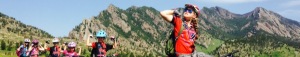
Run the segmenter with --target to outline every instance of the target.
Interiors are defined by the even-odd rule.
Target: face
[[[26,42],[23,44],[28,45],[29,45],[29,42]]]
[[[70,52],[74,52],[75,51],[75,47],[68,47]]]
[[[54,47],[55,46],[58,46],[59,43],[57,42],[53,42]]]
[[[196,18],[196,15],[194,11],[190,8],[186,8],[185,10],[184,8],[184,16],[185,20],[189,21],[190,20]]]
[[[100,37],[96,39],[98,39],[98,42],[104,42],[104,37]]]
[[[36,47],[38,46],[38,43],[33,43],[33,46]]]

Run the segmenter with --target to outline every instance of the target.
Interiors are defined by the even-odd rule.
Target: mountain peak
[[[221,11],[229,11],[221,7],[217,6],[209,8],[212,10]]]
[[[110,4],[107,9],[114,9],[118,7],[114,6],[116,5]]]
[[[221,7],[217,6],[209,8],[208,11],[211,11],[211,13],[212,13],[225,18],[226,19],[231,19],[237,16],[238,16],[238,14],[232,13],[229,11]],[[206,12],[208,13],[210,12]],[[206,11],[207,11],[207,10],[206,10]]]
[[[112,4],[110,4],[106,10],[111,13],[116,12],[121,9]]]
[[[262,7],[256,7],[254,10],[254,11],[259,13],[260,12],[265,12],[269,10],[267,10]]]
[[[254,17],[254,19],[260,18],[259,17],[260,15],[265,14],[269,14],[271,12],[262,7],[256,7],[254,10],[248,13],[244,14],[245,16],[252,17],[250,16]]]

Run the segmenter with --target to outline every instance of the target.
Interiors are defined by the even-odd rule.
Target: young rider
[[[18,57],[26,57],[26,53],[29,48],[30,40],[31,39],[25,39],[23,45],[22,45],[17,49],[17,53]]]
[[[166,21],[172,23],[173,27],[174,25],[173,32],[175,37],[172,39],[175,39],[175,43],[174,49],[175,47],[175,53],[177,54],[168,54],[169,57],[174,57],[174,56],[178,57],[185,56],[191,57],[190,56],[198,55],[198,53],[197,55],[195,51],[194,40],[198,38],[197,34],[198,36],[197,22],[198,22],[197,20],[200,13],[200,9],[195,5],[187,4],[185,4],[184,12],[182,13],[180,13],[178,9],[172,10],[165,10],[160,12],[160,14],[163,18]],[[181,30],[182,26],[185,29]],[[177,34],[180,33],[182,34]]]
[[[68,48],[63,51],[63,53],[64,57],[79,57],[79,56],[81,53],[81,48],[79,48],[79,52],[78,53],[75,51],[76,47],[76,43],[74,42],[69,42],[67,46]]]
[[[59,39],[58,38],[54,38],[52,41],[52,42],[54,46],[50,47],[49,46],[48,48],[46,43],[44,44],[44,48],[46,48],[46,51],[50,51],[50,55],[48,56],[53,57],[60,57],[62,52],[62,51],[59,45]]]
[[[39,46],[39,41],[38,40],[34,40],[33,39],[32,44],[29,48],[27,52],[27,55],[30,57],[38,57],[39,55],[40,50],[41,51],[42,51],[46,50],[40,45]]]
[[[93,47],[92,48],[91,57],[106,57],[106,51],[107,51],[114,48],[113,46],[116,46],[117,44],[115,41],[113,45],[111,45],[105,44],[104,40],[107,36],[105,31],[103,30],[101,30],[97,32],[96,37],[98,40],[98,42],[89,43],[89,38],[87,38],[87,44],[86,42],[87,46]]]

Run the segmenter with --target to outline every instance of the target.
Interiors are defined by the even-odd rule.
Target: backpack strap
[[[182,27],[181,25],[180,30],[179,32],[175,38],[176,41],[178,38],[178,36],[179,38],[184,29],[184,26],[183,25],[184,25],[182,21]]]

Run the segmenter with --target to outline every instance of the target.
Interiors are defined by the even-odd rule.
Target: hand
[[[42,47],[40,44],[39,47]]]
[[[47,44],[49,44],[49,41],[46,41]]]
[[[80,50],[83,48],[79,47],[77,48]]]
[[[32,47],[34,44],[31,44]]]
[[[180,10],[181,9],[177,8],[172,10],[174,10],[174,13],[172,13],[176,16],[180,16],[181,15]]]
[[[116,53],[111,56],[118,56],[118,54]]]
[[[113,45],[113,48],[117,48],[118,44],[116,41]]]

